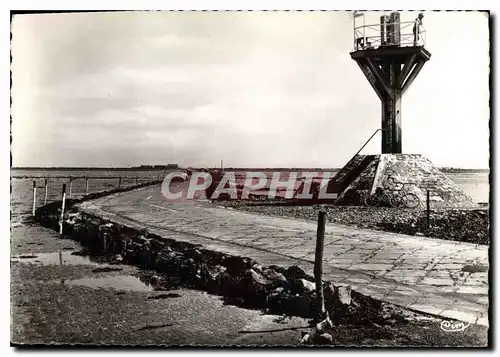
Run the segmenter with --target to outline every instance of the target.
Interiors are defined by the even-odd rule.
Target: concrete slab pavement
[[[488,267],[488,246],[420,237],[328,224],[326,229],[324,254],[325,264],[325,280],[352,285],[353,289],[367,295],[416,310],[473,323],[488,325],[488,271],[468,272],[466,266]],[[316,223],[311,221],[267,216],[218,207],[206,202],[193,201],[180,204],[166,201],[161,194],[160,187],[156,186],[114,195],[82,203],[81,207],[84,211],[105,216],[111,220],[138,227],[146,227],[152,232],[167,237],[203,245],[208,248],[231,254],[244,255],[255,259],[263,264],[298,265],[312,273],[315,245]]]

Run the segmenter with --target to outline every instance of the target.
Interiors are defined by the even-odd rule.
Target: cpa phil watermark
[[[210,172],[202,171],[187,172],[180,171],[172,172],[166,175],[162,184],[162,194],[168,201],[190,200],[204,198],[212,200],[244,200],[258,198],[262,199],[277,200],[281,199],[329,201],[337,199],[337,193],[329,191],[331,179],[334,173],[329,171],[315,172],[277,171],[273,172],[255,171],[241,171],[237,172],[231,171],[224,172],[215,170]]]

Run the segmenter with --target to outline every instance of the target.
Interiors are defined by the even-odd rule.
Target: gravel
[[[327,222],[350,226],[413,235],[479,244],[489,244],[489,208],[436,210],[431,211],[429,225],[427,225],[426,210],[377,207],[344,206],[322,205],[300,206],[259,205],[230,201],[225,202],[217,202],[217,205],[268,215],[288,217],[316,221],[320,210],[327,211]]]

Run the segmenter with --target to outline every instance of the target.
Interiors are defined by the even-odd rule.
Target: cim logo
[[[450,332],[457,332],[464,331],[469,325],[470,327],[470,323],[466,323],[461,321],[457,322],[443,321],[441,323],[441,328],[443,331]]]

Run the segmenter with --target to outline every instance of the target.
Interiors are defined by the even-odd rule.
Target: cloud
[[[178,162],[186,165],[218,163],[221,157],[232,166],[342,166],[380,125],[380,102],[359,69],[349,56],[352,46],[352,26],[349,15],[341,12],[269,12],[265,13],[203,12],[130,12],[81,14],[17,15],[13,22],[13,145],[14,165],[134,165],[148,163]],[[488,68],[487,45],[487,23],[473,14],[433,13],[425,18],[432,57],[403,100],[403,147],[406,152],[420,152],[443,165],[453,166],[487,165]],[[461,55],[460,37],[452,35],[466,23],[470,26],[467,35],[474,50]],[[379,152],[380,138],[376,139],[366,147],[365,152]],[[459,125],[474,127],[470,130],[456,130]]]

